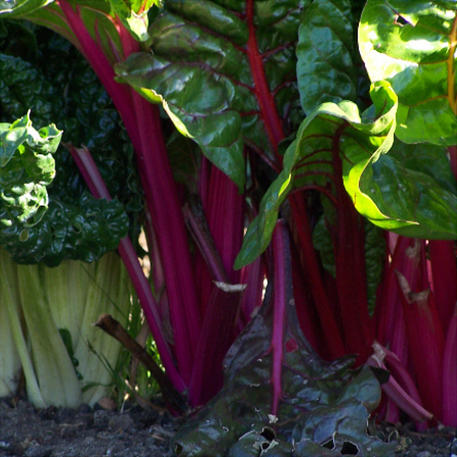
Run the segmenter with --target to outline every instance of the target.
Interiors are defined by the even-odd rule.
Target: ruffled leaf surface
[[[284,139],[284,132],[297,125],[301,116],[298,101],[295,73],[295,47],[300,16],[307,1],[293,1],[289,0],[256,2],[230,1],[202,2],[169,0],[164,3],[165,9],[150,26],[151,52],[134,54],[116,68],[119,80],[127,82],[152,102],[161,102],[178,129],[198,143],[206,156],[242,189],[245,182],[245,168],[243,150],[245,144],[263,152],[274,161],[273,145]]]
[[[29,115],[26,115],[12,123],[0,123],[0,226],[4,230],[9,230],[17,224],[25,226],[32,226],[40,221],[48,206],[48,199],[47,186],[51,183],[55,173],[55,163],[52,155],[56,150],[61,138],[62,133],[53,124],[38,131],[33,128]]]
[[[79,259],[89,261],[97,260],[107,250],[116,249],[119,239],[126,234],[128,227],[133,238],[138,234],[143,207],[140,187],[133,160],[133,151],[125,132],[121,127],[119,118],[109,99],[93,72],[76,50],[67,42],[48,30],[28,27],[29,34],[17,34],[17,26],[7,23],[7,34],[4,41],[0,42],[5,53],[0,55],[0,104],[2,120],[17,118],[30,107],[35,126],[55,121],[64,131],[62,140],[77,145],[84,144],[91,150],[101,173],[115,201],[96,201],[89,193],[68,151],[61,146],[54,155],[56,175],[53,181],[48,183],[49,210],[40,223],[23,231],[19,226],[4,233],[3,242],[17,261],[23,263],[45,262],[53,266],[65,258]],[[21,242],[17,244],[20,232],[22,236]]]
[[[336,155],[341,159],[344,185],[358,211],[374,224],[382,228],[395,231],[404,235],[443,239],[454,239],[457,235],[457,221],[448,216],[457,212],[457,195],[451,182],[442,177],[437,180],[429,175],[437,176],[435,172],[424,173],[400,164],[387,153],[392,147],[394,137],[397,97],[388,83],[379,82],[372,85],[371,95],[374,105],[361,116],[356,105],[352,102],[324,103],[310,114],[300,126],[296,138],[288,148],[284,156],[283,169],[268,189],[261,202],[259,213],[247,230],[242,249],[236,261],[236,268],[249,263],[268,247],[281,204],[293,189],[316,186],[327,191],[331,199],[331,191],[336,182],[331,180]],[[444,163],[440,161],[437,169],[446,169]],[[450,177],[449,164],[445,176]]]
[[[380,387],[370,370],[366,368],[355,375],[349,371],[353,360],[348,358],[329,363],[321,361],[304,342],[300,342],[298,349],[284,354],[282,375],[283,393],[277,417],[270,416],[271,385],[269,381],[272,361],[269,353],[271,320],[262,313],[257,316],[234,344],[225,360],[226,376],[224,389],[193,419],[188,420],[172,441],[176,455],[184,457],[223,456],[238,457],[263,455],[268,456],[289,456],[310,457],[327,455],[340,456],[344,446],[349,443],[359,450],[360,455],[381,457],[392,455],[392,447],[367,434],[367,422],[369,414],[377,405],[380,399]]]

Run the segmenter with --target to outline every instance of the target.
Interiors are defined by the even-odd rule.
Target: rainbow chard
[[[170,311],[170,317],[174,330],[174,353],[177,359],[180,375],[174,374],[170,363],[170,374],[176,388],[182,391],[184,387],[183,380],[190,381],[194,357],[192,340],[197,342],[201,325],[197,298],[184,224],[176,188],[169,165],[157,107],[150,104],[129,88],[114,81],[113,64],[139,48],[138,40],[147,39],[147,12],[153,2],[129,7],[120,2],[101,2],[94,8],[62,0],[57,2],[52,2],[45,8],[37,9],[38,5],[34,2],[28,2],[16,10],[10,11],[5,7],[3,12],[15,17],[19,16],[54,29],[70,40],[86,57],[112,99],[122,118],[137,154],[137,161],[149,211],[160,252],[167,290],[167,301]],[[145,307],[150,310],[156,306],[150,301]],[[160,328],[158,321],[152,328]],[[160,340],[160,336],[157,332],[154,336]]]
[[[419,389],[426,407],[433,412],[436,417],[441,418],[442,402],[442,387],[441,383],[442,375],[442,360],[444,340],[441,326],[438,316],[435,303],[429,289],[420,288],[418,292],[413,292],[404,277],[399,274],[399,281],[402,293],[405,317],[407,324],[407,330],[408,342]]]
[[[457,303],[452,317],[449,323],[446,339],[443,357],[443,384],[442,388],[443,394],[442,402],[443,408],[443,422],[450,426],[457,427],[457,380],[456,360],[457,356]]]
[[[165,290],[160,302],[168,307],[159,312],[150,292],[137,285],[145,282],[139,277],[135,280],[153,333],[165,361],[171,361],[159,319],[169,317],[173,335],[167,335],[172,342],[171,350],[176,360],[177,370],[172,362],[166,362],[168,373],[177,390],[188,389],[190,404],[200,403],[203,391],[213,393],[222,380],[222,357],[240,329],[239,316],[240,297],[227,299],[212,282],[216,278],[208,274],[208,268],[204,262],[194,271],[177,188],[169,164],[158,108],[143,98],[128,86],[114,80],[114,65],[142,48],[145,41],[153,39],[148,34],[148,11],[154,2],[135,2],[129,3],[113,1],[99,2],[96,6],[63,0],[52,2],[24,2],[14,7],[2,5],[1,13],[8,17],[23,18],[54,29],[73,43],[89,62],[116,106],[136,151],[136,158],[146,200],[149,238],[152,242],[155,254],[159,256]],[[230,285],[238,282],[241,273],[232,269],[233,261],[240,247],[244,220],[243,210],[245,171],[243,146],[240,141],[230,148],[231,130],[220,136],[213,122],[202,126],[209,143],[201,146],[210,159],[213,154],[222,160],[215,160],[224,173],[202,161],[202,166],[207,172],[201,171],[200,193],[214,245],[219,252],[227,276],[222,281]],[[197,348],[202,354],[218,347],[214,369],[220,373],[214,377],[220,381],[213,382],[195,352]],[[257,289],[262,287],[263,273],[259,264],[252,275],[248,267],[242,272]],[[94,186],[92,164],[87,169],[79,159],[82,171],[96,197],[107,196]],[[218,318],[227,332],[224,344],[217,344],[213,324]],[[231,315],[231,324],[224,323],[216,309],[220,300],[227,301],[227,315]],[[242,305],[247,314],[260,303],[261,291],[249,294],[256,301]],[[132,249],[124,250],[125,239],[119,248],[132,272]],[[213,264],[218,252],[211,252],[204,260]],[[234,123],[225,116],[222,122],[230,127]],[[76,157],[83,157],[82,150],[73,148]],[[195,277],[202,278],[201,288],[196,285]],[[150,30],[159,30],[156,23]],[[215,384],[206,388],[204,383]],[[137,267],[135,275],[141,275]],[[161,100],[158,95],[153,101]]]
[[[333,71],[330,83],[336,102],[356,94],[356,87],[350,82],[352,76],[359,77],[352,67],[357,55],[351,43],[354,20],[349,2],[320,2],[319,6],[310,2],[280,2],[267,6],[252,1],[235,3],[229,8],[218,2],[167,1],[164,10],[150,26],[151,46],[149,51],[134,54],[116,67],[119,81],[125,81],[152,102],[160,101],[178,129],[196,141],[208,159],[225,173],[242,189],[245,184],[244,153],[253,169],[268,166],[276,174],[283,168],[283,152],[305,112],[322,100],[322,93],[326,87],[311,84],[312,74],[341,50],[344,54],[335,68],[340,68],[348,83],[341,91],[336,81],[341,79],[338,71]],[[294,189],[319,190],[335,206],[327,211],[326,220],[332,227],[330,235],[338,273],[335,287],[344,316],[360,315],[360,322],[345,318],[343,335],[338,327],[337,318],[321,276],[320,263],[314,251],[310,223],[307,218],[308,205],[302,193],[290,196],[291,221],[302,267],[310,275],[312,286],[308,285],[324,333],[322,345],[329,345],[328,352],[335,357],[347,351],[364,352],[372,332],[368,314],[366,290],[362,286],[355,301],[348,286],[351,282],[364,283],[366,278],[365,267],[363,222],[354,210],[341,181],[341,160],[336,132],[333,158],[301,163],[305,177]],[[239,268],[253,261],[267,246],[271,237],[253,228],[245,239],[244,246],[234,266]],[[314,39],[325,45],[316,61],[313,56]],[[274,225],[274,217],[266,220],[270,231]],[[298,37],[297,62],[294,53]],[[342,265],[348,261],[354,264],[350,267]],[[300,296],[296,303],[304,304]]]
[[[383,212],[391,210],[398,215],[408,216],[411,225],[396,231],[405,235],[431,239],[428,243],[408,241],[415,248],[406,253],[407,272],[400,270],[400,294],[396,295],[403,303],[404,323],[407,338],[397,339],[396,348],[392,348],[406,365],[406,358],[399,356],[407,352],[417,375],[416,382],[424,405],[446,424],[455,424],[455,417],[451,411],[455,404],[456,379],[455,372],[454,306],[457,297],[455,285],[457,277],[455,243],[457,237],[456,200],[457,192],[455,144],[457,127],[456,66],[457,9],[450,3],[440,2],[368,0],[362,15],[359,30],[359,47],[371,81],[389,81],[398,97],[396,141],[392,151],[371,167],[378,174],[384,169],[383,193],[379,192],[373,200]],[[402,191],[396,205],[387,205],[384,197],[394,186]],[[384,321],[400,322],[403,318],[392,311]],[[391,262],[391,271],[398,268],[398,259]],[[421,191],[422,186],[429,187],[429,192]]]
[[[392,152],[372,166],[373,175],[383,173],[383,193],[379,190],[373,199],[381,211],[404,218],[403,227],[397,226],[394,230],[405,235],[436,239],[457,239],[457,220],[449,215],[457,212],[457,184],[450,165],[449,156],[456,141],[457,113],[455,82],[455,44],[457,29],[456,11],[454,7],[438,2],[425,3],[416,1],[405,4],[399,1],[369,0],[364,8],[359,29],[359,48],[371,81],[389,81],[398,97],[397,124],[395,133],[398,139]],[[395,187],[401,197],[396,204],[385,200],[385,195],[391,195]],[[415,46],[420,42],[427,42],[427,46]],[[433,39],[429,25],[434,24]],[[432,127],[423,128],[424,124]],[[455,167],[455,157],[452,161]]]
[[[292,294],[290,244],[288,230],[284,221],[279,219],[274,230],[272,247],[274,251],[272,263],[274,282],[267,290],[265,304],[231,347],[224,361],[225,377],[224,387],[213,399],[179,430],[172,442],[176,455],[184,457],[222,456],[289,455],[308,457],[327,455],[341,455],[345,448],[367,456],[387,456],[392,454],[392,447],[367,434],[366,427],[369,412],[375,409],[380,399],[379,384],[367,366],[353,374],[349,369],[354,360],[350,357],[330,363],[324,362],[317,356],[303,337],[299,326]]]
[[[290,339],[290,315],[297,316],[307,337],[330,359],[349,352],[358,354],[357,364],[367,360],[375,336],[398,356],[378,360],[395,374],[386,389],[417,421],[431,418],[429,412],[422,408],[421,402],[438,418],[456,419],[449,410],[442,409],[442,398],[454,404],[456,266],[453,241],[420,242],[418,251],[409,248],[417,244],[406,237],[453,240],[457,237],[456,111],[455,73],[456,9],[448,2],[369,0],[362,13],[357,1],[339,0],[281,0],[268,3],[254,0],[164,0],[158,8],[151,1],[100,1],[88,7],[87,1],[22,1],[13,8],[5,1],[0,12],[23,17],[61,32],[82,52],[100,78],[120,114],[136,152],[136,159],[146,199],[146,230],[157,265],[157,287],[164,289],[158,306],[150,296],[144,299],[154,337],[162,342],[160,351],[176,389],[187,389],[191,405],[202,404],[222,386],[222,358],[255,309],[259,308],[264,273],[271,282],[260,318],[239,341],[252,339],[248,356],[240,354],[240,368],[229,369],[225,391],[253,392],[252,385],[271,379],[267,389],[260,391],[262,406],[272,396],[270,412],[278,416],[296,413],[282,409],[286,403],[284,386],[292,383],[289,372],[304,357],[297,330]],[[228,426],[227,439],[240,439],[231,453],[242,452],[254,440],[257,449],[274,441],[263,420],[258,430]],[[197,172],[176,186],[172,153],[192,143]],[[254,381],[244,391],[231,374],[248,369],[244,362],[266,354]],[[296,452],[325,454],[320,445],[330,438],[327,432],[311,440],[306,433],[293,438],[302,441]],[[187,140],[166,139],[157,104]],[[199,455],[205,451],[178,441],[184,455]],[[405,371],[409,359],[421,379],[416,379],[418,390]],[[285,240],[285,220],[292,238],[291,254]],[[228,448],[224,436],[215,444],[218,453]],[[427,339],[422,341],[411,331],[419,325]],[[289,287],[291,281],[297,310],[290,305]],[[378,295],[380,265],[385,265],[383,281]],[[190,250],[185,222],[194,242]],[[219,412],[209,420],[209,435]],[[277,451],[288,447],[281,436]],[[248,284],[243,297],[237,283]],[[250,222],[242,243],[243,223]],[[358,21],[359,49],[354,45]],[[208,438],[198,434],[192,445]],[[232,411],[222,400],[216,406]],[[383,240],[381,228],[391,232]],[[368,91],[366,70],[372,83]],[[173,331],[165,335],[168,321]],[[302,384],[306,374],[296,374]]]
[[[326,103],[310,113],[299,129],[295,140],[285,151],[282,170],[261,201],[259,214],[249,227],[244,242],[244,248],[236,260],[241,264],[249,261],[265,249],[272,235],[271,227],[278,216],[279,207],[290,192],[315,183],[324,189],[327,183],[329,173],[321,173],[322,164],[327,164],[330,169],[335,162],[342,168],[343,176],[347,176],[367,152],[369,138],[372,138],[372,153],[376,154],[375,143],[380,144],[378,154],[390,145],[393,135],[396,100],[394,94],[387,85],[374,86],[372,92],[375,103],[384,108],[372,122],[361,120],[356,105],[350,102]],[[348,318],[359,314],[359,320],[352,319],[359,328],[354,328],[354,322],[343,320],[343,332],[348,349],[357,352],[366,352],[372,340],[372,332],[366,297],[364,301],[352,301],[353,314],[342,306],[341,311]],[[329,201],[336,205],[337,197],[329,191],[325,191]],[[336,283],[340,297],[344,297],[344,289]],[[301,169],[309,161],[306,173],[302,173]],[[364,144],[365,148],[357,147],[357,144]],[[340,194],[342,199],[347,198],[346,194]],[[339,270],[337,259],[336,263],[339,274],[344,275]]]

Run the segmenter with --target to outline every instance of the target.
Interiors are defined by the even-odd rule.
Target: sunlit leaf
[[[362,16],[359,28],[359,47],[371,81],[388,80],[397,94],[399,101],[396,135],[403,141],[408,143],[427,142],[440,145],[455,145],[457,141],[457,74],[456,70],[457,56],[457,8],[454,2],[416,0],[412,1],[396,0],[368,0]]]
[[[300,115],[295,77],[295,46],[301,11],[310,1],[285,0],[247,3],[239,1],[187,1],[167,0],[164,4],[165,9],[150,26],[151,52],[134,55],[116,67],[120,80],[130,84],[152,102],[161,102],[178,129],[198,143],[204,154],[243,190],[245,180],[244,149],[246,145],[274,161],[278,160],[274,150],[292,127],[298,124]]]

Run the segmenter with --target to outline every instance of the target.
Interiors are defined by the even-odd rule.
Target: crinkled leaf
[[[52,156],[60,141],[62,133],[53,124],[38,131],[33,128],[29,113],[11,124],[0,123],[0,230],[9,230],[17,224],[31,226],[39,222],[48,206],[48,197],[47,188],[54,178],[55,172],[55,162]]]
[[[36,227],[27,233],[29,253],[20,251],[25,247],[23,242],[14,248],[14,238],[21,234],[20,230],[7,234],[9,249],[22,262],[44,261],[53,265],[63,256],[70,258],[96,259],[106,250],[116,249],[119,238],[126,233],[128,221],[119,202],[120,201],[130,217],[130,232],[134,239],[139,231],[140,219],[143,209],[142,194],[133,159],[133,151],[125,132],[120,126],[120,120],[110,100],[91,69],[77,51],[67,42],[48,30],[36,27],[38,50],[32,55],[27,55],[28,61],[10,55],[0,54],[0,104],[2,119],[13,119],[30,107],[35,125],[42,125],[55,120],[64,131],[62,140],[77,145],[86,144],[93,153],[98,166],[111,194],[119,201],[98,203],[85,192],[87,188],[67,150],[61,146],[55,155],[57,175],[48,189],[50,207],[54,214],[58,214],[59,233],[45,234],[46,229],[52,230],[51,218],[43,218],[43,227]],[[113,229],[111,235],[101,233],[102,214],[106,209],[109,227]],[[86,220],[85,212],[87,207],[96,215],[93,224]],[[84,229],[73,229],[71,225],[79,215],[84,219],[79,223]],[[94,231],[94,239],[91,246],[89,232],[90,226]],[[15,38],[10,32],[10,44]],[[71,236],[75,240],[71,251]],[[49,253],[38,250],[50,248]],[[70,225],[62,232],[65,223]],[[81,253],[77,252],[81,245]]]
[[[270,186],[262,199],[258,215],[248,228],[241,251],[234,265],[238,268],[253,261],[269,244],[280,206],[291,190],[312,185],[324,189],[331,188],[337,184],[331,177],[334,173],[334,167],[341,159],[343,176],[347,175],[351,169],[359,166],[359,162],[366,156],[373,161],[391,148],[395,126],[396,99],[395,95],[387,83],[374,84],[371,94],[373,101],[380,112],[370,118],[366,115],[362,120],[357,107],[353,102],[343,101],[337,104],[331,103],[324,103],[307,116],[299,128],[296,138],[288,148],[284,156],[283,168],[278,176]],[[370,199],[372,213],[360,211],[361,195],[352,188],[350,194],[358,210],[371,220],[380,213],[379,219],[390,221],[389,216],[381,213]],[[391,228],[395,226],[396,221],[392,221]]]
[[[0,233],[0,244],[8,250],[16,262],[29,264],[43,262],[50,266],[58,265],[63,259],[74,259],[92,262],[99,259],[105,252],[117,249],[120,239],[127,234],[128,226],[128,218],[122,205],[117,201],[96,200],[89,193],[85,193],[73,204],[63,203],[56,199],[50,201],[48,210],[44,214],[39,224],[29,228],[19,224],[3,229]]]
[[[399,105],[397,115],[397,136],[406,143],[428,142],[443,145],[456,145],[457,119],[457,74],[456,70],[457,56],[456,50],[457,30],[457,8],[455,2],[432,1],[376,0],[369,0],[363,12],[359,29],[359,47],[368,72],[372,81],[388,80],[399,97]]]
[[[337,447],[341,448],[344,442],[350,442],[362,451],[361,455],[377,457],[392,455],[392,447],[367,434],[367,420],[370,412],[377,406],[381,394],[379,384],[369,369],[365,368],[355,376],[351,375],[349,368],[353,360],[348,358],[329,363],[321,361],[304,342],[300,342],[297,350],[285,353],[282,372],[283,394],[277,418],[269,417],[271,388],[270,382],[271,356],[269,352],[271,319],[263,312],[257,316],[234,344],[226,360],[226,381],[223,389],[195,418],[188,421],[177,434],[173,441],[175,453],[183,457],[224,456],[239,457],[265,455],[291,456],[293,447],[297,456],[314,457],[325,455],[342,455],[330,452],[324,445],[333,439]]]
[[[244,143],[274,159],[273,145],[284,139],[284,130],[297,125],[300,114],[295,77],[295,60],[294,49],[301,11],[309,1],[280,0],[263,2],[254,3],[237,1],[186,1],[171,0],[164,2],[165,10],[150,26],[151,52],[133,55],[117,67],[118,80],[127,82],[153,102],[162,101],[164,107],[179,130],[196,141],[210,160],[223,171],[242,189],[245,181]],[[266,75],[265,85],[261,86],[262,75]]]
[[[342,100],[355,100],[357,75],[354,63],[353,26],[351,4],[350,0],[322,0],[317,2],[313,2],[303,15],[299,30],[299,41],[296,49],[297,57],[297,78],[301,104],[307,114],[323,102],[338,102]]]

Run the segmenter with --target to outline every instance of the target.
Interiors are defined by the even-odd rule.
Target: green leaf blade
[[[0,187],[1,191],[0,218],[0,224],[5,227],[10,227],[18,224],[33,225],[40,221],[48,206],[48,197],[47,188],[51,183],[55,175],[55,162],[52,156],[60,141],[62,133],[52,125],[38,132],[32,126],[29,115],[29,113],[11,124],[0,124]]]
[[[284,153],[283,168],[262,199],[258,216],[248,230],[240,253],[235,264],[238,268],[250,262],[263,252],[271,238],[272,230],[277,219],[280,206],[291,191],[295,189],[310,188],[328,189],[327,194],[331,200],[337,177],[333,177],[335,153],[339,156],[342,162],[343,176],[355,169],[361,173],[370,159],[374,160],[389,150],[392,145],[397,104],[395,94],[387,83],[379,83],[372,86],[371,95],[377,111],[372,116],[360,115],[357,105],[349,101],[342,101],[338,103],[323,103],[311,113],[301,124],[295,140]],[[358,189],[355,181],[351,181],[353,188],[346,187],[359,211],[366,209],[360,203],[363,196]],[[386,218],[370,199],[370,210],[363,213],[367,217],[375,215]]]
[[[351,5],[348,0],[340,1],[325,0],[312,3],[303,16],[299,30],[299,41],[296,49],[297,55],[297,78],[301,104],[304,111],[308,113],[322,102],[338,102],[342,100],[355,100],[356,96],[355,81],[357,77],[354,68],[352,36],[353,36]]]
[[[457,13],[455,4],[435,1],[431,2],[417,1],[413,2],[377,0],[369,0],[363,12],[359,28],[359,47],[371,81],[388,80],[399,97],[399,104],[396,135],[405,143],[428,142],[439,145],[454,145],[456,141],[457,119],[456,72],[457,56],[455,52],[455,42],[457,31]]]
[[[54,2],[56,0],[0,0],[0,15],[7,14],[11,17],[19,17],[28,14],[32,13],[41,8]]]
[[[244,155],[246,146],[254,151],[260,151],[273,162],[278,161],[276,146],[302,120],[295,78],[295,47],[300,17],[304,7],[311,2],[283,0],[253,3],[253,10],[248,16],[246,3],[238,1],[187,1],[169,0],[164,3],[164,9],[150,26],[151,53],[132,56],[117,67],[118,81],[127,82],[152,102],[161,102],[178,130],[198,143],[205,155],[237,184],[241,192],[244,188],[246,171]]]

